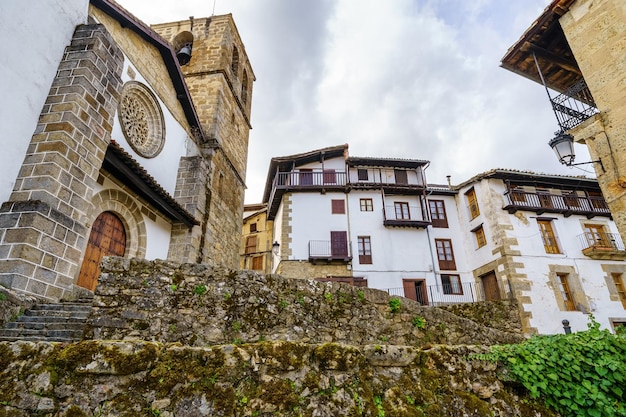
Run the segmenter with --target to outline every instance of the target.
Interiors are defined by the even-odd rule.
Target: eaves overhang
[[[107,149],[103,163],[102,168],[113,176],[144,200],[154,207],[163,215],[175,223],[182,223],[189,227],[200,224],[192,215],[179,204],[175,200],[166,190],[162,188],[152,176],[129,154],[120,147],[115,141],[111,141]]]
[[[501,67],[543,85],[534,56],[536,56],[547,87],[559,92],[563,93],[583,77],[560,24],[559,20],[576,0],[553,0],[544,11],[532,24],[515,44],[511,46],[501,61]]]

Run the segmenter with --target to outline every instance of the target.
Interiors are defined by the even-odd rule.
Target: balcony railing
[[[334,242],[323,240],[311,240],[309,243],[309,260],[312,261],[318,260],[331,261],[336,260],[347,261],[351,260],[351,257],[349,247],[346,242]]]
[[[385,205],[383,209],[384,223],[385,226],[408,227],[424,228],[430,225],[430,221],[424,218],[422,213],[422,207],[415,205],[406,205],[402,206],[392,205]]]
[[[606,202],[603,197],[597,196],[582,197],[575,195],[558,195],[539,193],[534,193],[515,190],[510,190],[505,193],[509,203],[503,208],[512,213],[518,210],[526,210],[535,211],[540,214],[545,212],[562,213],[566,215],[579,214],[589,216],[601,215],[610,216],[610,211]]]
[[[311,172],[307,171],[305,172],[281,172],[277,173],[274,179],[274,186],[278,188],[303,187],[342,187],[346,185],[346,173],[342,171],[319,171]]]
[[[581,247],[584,255],[588,256],[593,259],[612,260],[626,260],[626,253],[623,242],[619,234],[601,232],[595,231],[597,232],[586,232],[578,236]]]
[[[560,127],[564,130],[569,130],[580,124],[598,112],[593,98],[590,91],[587,86],[585,80],[581,79],[563,93],[551,99],[552,106],[555,112]]]
[[[436,306],[454,304],[470,303],[482,301],[486,301],[482,285],[471,282],[464,282],[459,284],[433,285],[421,287],[421,290],[416,292],[417,301],[422,305]],[[390,288],[383,290],[392,295],[405,297],[404,288]]]

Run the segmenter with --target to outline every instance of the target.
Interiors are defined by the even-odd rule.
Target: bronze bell
[[[190,62],[191,56],[191,45],[187,44],[185,44],[177,53],[177,55],[176,55],[180,65],[185,65]]]

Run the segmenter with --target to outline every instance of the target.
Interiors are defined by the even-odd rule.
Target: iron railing
[[[341,243],[340,244],[325,240],[311,240],[308,245],[309,251],[309,259],[344,260],[348,260],[351,258],[349,245]]]
[[[531,210],[538,210],[560,212],[567,212],[585,214],[611,214],[606,202],[602,196],[595,196],[581,197],[577,195],[558,195],[539,193],[526,192],[518,190],[510,190],[505,193],[508,199],[508,207]]]
[[[555,97],[550,99],[560,127],[565,131],[573,128],[580,124],[598,112],[593,98],[590,91],[587,86],[585,80],[581,79],[563,93]]]
[[[620,235],[615,233],[595,232],[586,232],[578,236],[581,246],[583,250],[591,249],[600,250],[609,250],[622,251],[625,249]]]
[[[429,220],[424,218],[422,208],[418,205],[385,205],[383,211],[384,221],[397,221],[420,222],[428,221]]]
[[[418,302],[423,305],[436,306],[454,304],[470,303],[482,301],[486,301],[482,285],[474,282],[463,282],[461,283],[438,285],[422,286],[416,293],[416,297]],[[392,295],[406,297],[405,293],[403,288],[389,288],[387,289],[382,289]]]

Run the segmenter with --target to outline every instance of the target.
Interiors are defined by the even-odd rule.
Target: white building
[[[424,172],[430,162],[421,160],[349,157],[347,144],[275,159],[271,161],[263,202],[268,204],[268,219],[274,221],[274,238],[280,246],[271,270],[288,277],[343,281],[385,290],[431,305],[511,298],[518,300],[526,333],[555,333],[563,331],[562,320],[568,320],[573,330],[584,330],[588,321],[587,313],[592,313],[603,326],[611,328],[626,321],[624,282],[626,253],[596,181],[588,178],[546,175],[504,170],[493,170],[479,175],[457,186],[427,185]]]

